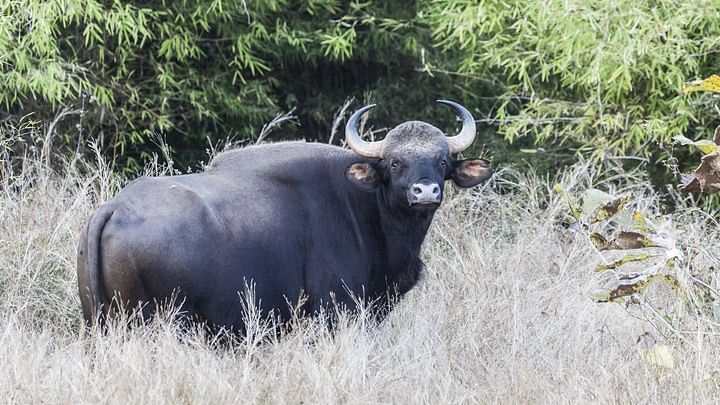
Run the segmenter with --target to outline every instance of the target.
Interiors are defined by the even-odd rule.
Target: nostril
[[[418,186],[414,186],[412,192],[417,195],[422,194],[422,188]]]
[[[436,195],[440,193],[440,191],[439,186],[435,185],[437,186],[434,186],[432,192]]]

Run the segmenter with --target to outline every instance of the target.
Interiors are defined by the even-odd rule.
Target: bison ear
[[[479,159],[472,159],[456,161],[448,176],[458,186],[464,188],[472,187],[485,181],[491,177],[493,173],[488,160],[477,158]]]
[[[379,180],[379,174],[376,168],[371,163],[354,163],[346,168],[345,173],[346,176],[350,182],[358,186],[362,189],[368,191],[374,190]]]

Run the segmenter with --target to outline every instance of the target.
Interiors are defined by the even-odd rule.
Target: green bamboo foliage
[[[133,153],[128,150],[158,134],[170,134],[170,141],[185,147],[202,147],[208,136],[214,139],[236,136],[240,138],[252,137],[276,113],[306,102],[303,111],[309,120],[330,120],[337,105],[353,94],[345,89],[335,89],[335,94],[324,99],[307,91],[314,81],[296,77],[303,71],[315,72],[314,80],[322,79],[323,72],[313,70],[324,65],[336,70],[351,62],[367,66],[369,58],[385,66],[381,59],[402,59],[403,55],[388,51],[397,44],[391,38],[401,37],[405,28],[371,16],[385,9],[374,4],[331,0],[286,1],[241,1],[215,0],[142,2],[83,0],[10,0],[0,4],[0,103],[4,115],[18,120],[32,112],[35,118],[49,122],[57,115],[58,108],[70,105],[83,109],[83,126],[117,154]],[[65,139],[69,145],[76,137],[73,118],[64,120]],[[360,96],[364,90],[372,91],[374,84],[372,80],[352,89]],[[332,83],[326,83],[321,87],[332,88]]]
[[[32,119],[50,123],[62,108],[82,109],[83,114],[69,115],[57,125],[59,136],[53,146],[73,146],[83,135],[100,139],[106,152],[138,158],[147,149],[138,145],[161,133],[180,151],[205,148],[206,139],[251,138],[276,114],[296,107],[300,127],[288,127],[273,136],[327,141],[334,115],[349,97],[356,98],[352,108],[370,99],[381,104],[373,119],[381,129],[408,119],[426,119],[450,131],[455,125],[447,112],[432,105],[434,98],[453,98],[469,106],[479,120],[483,141],[500,161],[530,158],[544,170],[573,160],[579,153],[599,161],[614,157],[633,156],[663,158],[658,152],[676,136],[703,140],[716,125],[715,100],[681,93],[682,82],[716,72],[720,42],[720,8],[715,0],[683,1],[602,0],[524,1],[424,0],[409,2],[326,0],[194,0],[143,2],[98,0],[6,0],[0,4],[0,115],[11,120]],[[692,158],[681,154],[679,164],[688,170]]]
[[[499,1],[440,0],[423,2],[435,43],[457,56],[449,69],[493,82],[507,99],[494,112],[503,135],[510,141],[528,137],[536,145],[561,144],[569,149],[592,155],[599,160],[609,156],[628,155],[650,156],[657,148],[657,143],[669,144],[674,136],[696,131],[705,131],[705,122],[716,119],[716,114],[703,114],[711,110],[713,103],[685,96],[680,92],[683,81],[702,75],[717,64],[717,52],[720,46],[720,10],[718,1],[645,1],[629,0]]]

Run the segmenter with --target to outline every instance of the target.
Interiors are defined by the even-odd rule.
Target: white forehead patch
[[[391,130],[385,138],[383,145],[383,154],[396,153],[407,155],[437,154],[442,153],[447,154],[449,150],[446,139],[445,134],[437,128],[427,123],[419,121],[411,121],[399,125]]]

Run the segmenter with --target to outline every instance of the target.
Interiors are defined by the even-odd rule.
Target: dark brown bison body
[[[145,316],[152,316],[156,303],[173,296],[182,313],[215,326],[243,330],[242,293],[252,284],[255,299],[266,313],[272,311],[282,320],[289,319],[291,306],[305,295],[305,312],[315,313],[329,304],[356,305],[351,295],[383,303],[394,291],[402,295],[414,286],[424,265],[418,255],[434,213],[442,199],[444,180],[452,180],[461,187],[471,187],[489,178],[492,172],[485,160],[452,161],[449,156],[472,144],[475,130],[471,115],[461,106],[448,102],[465,121],[462,133],[448,138],[438,129],[421,121],[406,122],[391,130],[383,142],[364,142],[357,133],[357,121],[370,106],[357,111],[347,124],[346,138],[353,151],[322,144],[289,142],[250,147],[219,154],[206,172],[190,175],[136,179],[94,213],[82,235],[78,257],[78,280],[84,316],[88,323],[105,318],[120,302],[126,310],[142,305]]]

